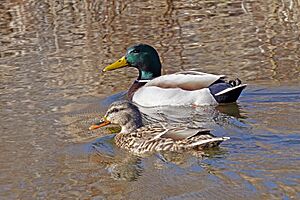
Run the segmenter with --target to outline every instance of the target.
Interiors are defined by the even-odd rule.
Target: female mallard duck
[[[88,129],[93,130],[105,126],[111,123],[121,125],[121,132],[116,134],[115,139],[116,145],[138,154],[150,151],[179,151],[191,149],[201,150],[210,147],[218,146],[222,142],[230,138],[228,137],[217,138],[208,132],[210,130],[194,128],[189,128],[181,126],[175,126],[171,127],[163,123],[159,123],[143,126],[141,114],[137,107],[128,101],[117,101],[112,104],[99,124],[93,125]]]
[[[165,75],[161,76],[161,63],[157,51],[151,46],[144,44],[139,44],[128,48],[126,55],[114,63],[104,68],[103,71],[104,72],[124,67],[136,67],[139,71],[139,76],[128,91],[128,97],[134,102],[142,106],[148,107],[157,106],[172,105],[176,106],[181,105],[215,105],[219,103],[228,103],[235,102],[238,98],[242,91],[246,86],[246,84],[241,84],[241,81],[238,79],[234,81],[224,82],[225,75],[218,75],[210,74],[194,71],[184,71],[169,75]]]

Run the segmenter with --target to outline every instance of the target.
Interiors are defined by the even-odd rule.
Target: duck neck
[[[150,80],[157,77],[161,76],[161,64],[159,60],[155,61],[152,61],[152,63],[148,65],[144,65],[138,68],[139,70],[139,75],[137,80]]]
[[[142,119],[139,117],[135,117],[137,118],[132,118],[132,120],[128,121],[126,124],[122,125],[121,126],[121,132],[119,132],[125,134],[133,132],[137,129],[143,126]]]
[[[139,74],[138,80],[150,80],[154,78],[155,78],[153,73],[149,71],[145,71],[141,70],[140,69]]]

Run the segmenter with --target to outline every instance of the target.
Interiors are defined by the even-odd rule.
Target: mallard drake
[[[246,86],[246,84],[241,84],[241,80],[237,79],[233,81],[225,81],[225,75],[217,75],[194,71],[183,71],[173,74],[161,76],[161,63],[157,51],[151,46],[144,44],[139,44],[137,45],[131,46],[123,57],[112,64],[104,68],[103,71],[104,72],[124,67],[133,67],[139,69],[139,75],[138,77],[128,91],[128,95],[129,99],[138,104],[145,107],[160,106],[171,105],[175,106],[184,105],[214,105],[222,103],[228,103],[235,102],[238,98],[242,91]]]
[[[112,103],[100,123],[93,125],[88,129],[92,130],[111,124],[117,124],[121,126],[121,131],[115,135],[115,142],[118,147],[126,149],[137,154],[145,153],[151,151],[179,151],[191,149],[198,150],[202,150],[206,148],[218,146],[222,142],[229,139],[229,137],[214,137],[207,129],[195,128],[191,128],[181,125],[177,125],[171,126],[165,123],[158,123],[146,125],[143,125],[141,114],[137,106],[128,101],[123,100]]]

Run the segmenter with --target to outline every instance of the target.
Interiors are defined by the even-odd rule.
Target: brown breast
[[[146,82],[141,82],[135,81],[132,85],[128,91],[127,95],[129,100],[132,100],[132,98],[134,94],[138,89],[146,84]]]

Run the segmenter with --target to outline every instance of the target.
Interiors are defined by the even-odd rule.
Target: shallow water
[[[156,199],[300,199],[300,78],[299,74],[300,52],[300,1],[283,1],[177,1],[72,1],[3,1],[0,5],[0,92],[1,98],[0,193],[1,199],[137,199],[143,198]],[[141,157],[136,157],[115,147],[111,135],[107,135],[112,129],[104,129],[91,132],[86,129],[100,115],[104,113],[110,102],[120,97],[138,74],[134,69],[123,69],[102,75],[99,70],[124,55],[127,46],[141,42],[151,44],[159,51],[164,68],[164,74],[182,70],[195,69],[210,73],[225,74],[233,78],[238,77],[249,85],[236,104],[215,107],[193,108],[163,108],[147,111],[153,114],[159,113],[160,120],[186,121],[210,128],[216,136],[230,136],[231,140],[224,142],[219,149],[207,152],[207,157],[199,158],[187,153],[154,154]]]

